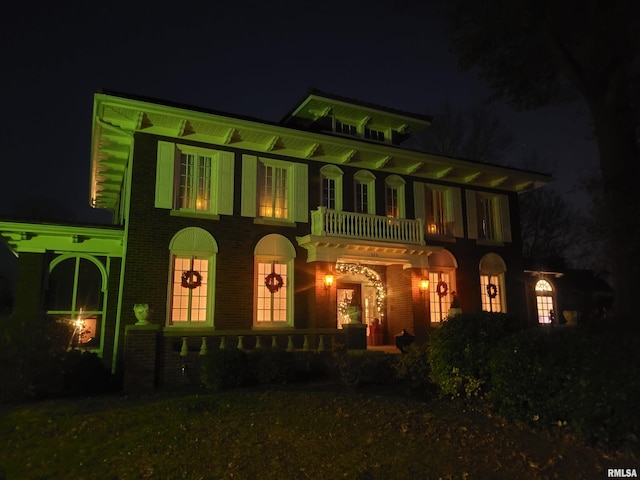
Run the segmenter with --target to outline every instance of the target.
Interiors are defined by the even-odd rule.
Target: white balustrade
[[[424,232],[421,220],[406,219],[331,210],[320,206],[317,210],[311,212],[312,224],[311,231],[313,235],[353,238],[376,241],[416,244],[424,245]]]

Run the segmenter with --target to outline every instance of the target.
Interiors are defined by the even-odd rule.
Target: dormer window
[[[369,128],[365,128],[364,131],[364,137],[367,139],[376,140],[374,141],[384,142],[385,140],[385,135],[383,131],[378,130]]]
[[[338,133],[354,136],[357,136],[357,128],[356,126],[351,124],[345,123],[337,119],[335,119],[335,131]]]

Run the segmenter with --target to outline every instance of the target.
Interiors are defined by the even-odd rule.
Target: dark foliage
[[[242,350],[234,348],[226,349],[212,349],[207,352],[202,361],[202,384],[207,388],[213,390],[219,390],[238,387],[248,382],[250,375],[249,365],[247,354]]]
[[[343,385],[350,389],[355,389],[364,385],[391,383],[395,381],[394,355],[378,354],[365,351],[359,352],[348,352],[344,346],[338,345],[333,351],[332,359],[334,367]]]
[[[94,353],[86,351],[72,350],[67,353],[63,363],[63,393],[71,395],[91,395],[105,393],[111,389],[111,374],[104,366],[101,359]]]
[[[248,356],[250,374],[251,372],[252,379],[262,384],[285,383],[289,382],[294,378],[295,362],[294,354],[281,349],[265,348],[261,348],[250,352]]]
[[[431,379],[428,358],[428,345],[411,345],[406,354],[399,355],[394,365],[396,378],[401,381],[407,384],[410,389],[416,392],[423,393],[434,391],[435,386]]]

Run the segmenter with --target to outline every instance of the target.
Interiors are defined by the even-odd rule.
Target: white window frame
[[[551,313],[552,311],[556,316],[557,314],[555,303],[555,288],[549,280],[543,278],[537,280],[534,286],[534,290],[536,299],[536,313],[538,324],[544,325],[545,324],[552,324]],[[541,311],[541,302],[543,305],[542,313]]]
[[[214,327],[215,300],[216,264],[218,248],[217,243],[212,235],[204,229],[197,227],[188,227],[176,233],[169,244],[169,273],[167,294],[166,327],[176,328]],[[206,321],[191,321],[190,317],[187,321],[180,321],[173,318],[174,289],[179,288],[188,288],[181,286],[180,279],[185,270],[176,272],[175,265],[175,258],[187,259],[192,257],[207,262],[207,275],[203,280],[202,285],[196,288],[205,290],[206,306]],[[191,303],[193,289],[187,289]]]
[[[308,209],[308,167],[306,163],[291,162],[264,157],[259,157],[254,155],[244,154],[242,158],[242,181],[241,216],[254,217],[254,223],[290,226],[295,226],[296,222],[308,223],[310,213]],[[287,213],[287,218],[276,218],[265,216],[259,216],[258,202],[259,202],[258,170],[260,162],[264,165],[274,166],[287,169],[287,194],[288,198]]]
[[[294,271],[295,249],[287,238],[278,234],[269,234],[259,241],[254,251],[254,289],[253,328],[258,329],[289,328],[294,327],[294,308],[295,284]],[[259,304],[260,298],[266,298],[270,301],[280,301],[283,293],[286,310],[286,321],[271,321],[259,320]],[[265,285],[265,271],[260,271],[259,264],[269,266],[272,262],[284,266],[286,272],[283,276],[284,284],[277,292],[271,295]],[[280,298],[275,297],[280,294]]]
[[[354,194],[355,198],[354,209],[356,213],[362,213],[372,215],[376,215],[376,205],[375,186],[376,178],[374,174],[367,170],[359,170],[354,175]],[[367,210],[365,213],[361,208],[359,185],[365,186],[367,190]]]
[[[321,190],[321,205],[333,210],[342,211],[343,207],[343,171],[335,165],[325,165],[320,169],[322,185]],[[334,205],[331,209],[330,203],[325,195],[325,180],[333,184],[333,188],[334,196],[333,201]]]
[[[234,179],[234,156],[233,152],[203,148],[190,145],[178,144],[172,142],[158,141],[156,176],[156,188],[154,206],[157,208],[170,209],[174,215],[195,216],[193,217],[204,216],[208,218],[216,218],[220,215],[233,215]],[[188,207],[183,207],[179,204],[181,175],[182,154],[206,157],[211,159],[209,186],[209,200],[210,204],[208,209],[200,209],[195,204]]]
[[[454,268],[446,268],[438,267],[435,269],[430,269],[428,274],[429,282],[429,314],[431,323],[439,323],[447,320],[451,306],[452,298],[452,292],[456,291],[456,277]],[[438,293],[438,285],[441,280],[447,284],[446,294],[441,298]]]
[[[69,260],[75,260],[74,270],[73,287],[70,310],[47,310],[47,315],[59,319],[63,319],[71,324],[74,329],[74,335],[82,335],[82,331],[84,327],[83,320],[92,317],[96,317],[95,333],[99,335],[98,340],[99,346],[92,346],[86,347],[89,351],[101,352],[104,344],[105,328],[105,317],[108,275],[107,270],[100,260],[91,255],[79,253],[61,255],[52,260],[49,266],[49,275],[53,272],[55,268],[63,262]],[[100,308],[96,310],[87,310],[82,307],[80,299],[78,299],[79,272],[81,259],[88,261],[97,268],[101,276],[101,284],[100,288],[101,302]],[[86,348],[79,344],[78,347]]]
[[[406,182],[399,175],[391,175],[385,179],[385,215],[394,218],[406,218],[405,193],[405,188]],[[389,203],[395,197],[395,205]],[[393,213],[390,209],[394,210]]]
[[[505,280],[506,265],[501,257],[494,253],[488,253],[483,256],[480,261],[480,289],[482,310],[485,311],[507,313]],[[489,283],[494,284],[497,288],[497,295],[494,299],[490,299],[487,289]]]
[[[466,190],[466,196],[468,237],[471,239],[476,239],[478,244],[497,245],[512,241],[509,201],[509,196],[502,194]],[[490,219],[492,233],[487,237],[487,229],[482,227],[482,223]],[[482,211],[489,212],[490,218],[485,218]]]

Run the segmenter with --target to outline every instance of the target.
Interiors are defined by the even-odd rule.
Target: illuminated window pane
[[[258,174],[258,203],[259,215],[262,217],[284,219],[288,219],[288,198],[287,175],[287,169],[260,163]]]
[[[431,322],[443,322],[448,316],[451,303],[451,285],[449,273],[443,272],[429,272],[429,289],[430,311],[430,318]],[[438,293],[438,284],[442,281],[447,285],[446,294],[441,297]],[[443,290],[441,287],[441,293]]]
[[[206,322],[207,318],[207,310],[208,304],[207,291],[209,260],[208,258],[199,258],[195,257],[175,257],[173,261],[171,323],[178,323],[183,322],[187,324],[202,322]],[[186,287],[182,285],[182,280],[183,274],[190,271],[199,272],[201,285],[193,288]],[[190,280],[195,280],[196,276],[192,275]]]
[[[553,322],[552,318],[554,313],[553,300],[553,296],[552,294],[553,290],[551,284],[546,280],[540,280],[535,284],[536,298],[536,302],[538,318],[538,322],[542,324],[548,324]]]
[[[269,263],[259,262],[257,265],[256,288],[257,294],[257,322],[261,323],[270,322],[287,322],[287,268],[286,264],[274,262]],[[265,283],[265,278],[273,272],[281,277],[283,282],[283,286],[273,293],[268,289]]]
[[[480,275],[481,285],[482,310],[490,312],[502,312],[502,303],[501,280],[500,276],[494,275]],[[487,287],[491,284],[495,286],[495,297],[491,298]]]
[[[213,158],[200,155],[182,153],[180,167],[180,180],[178,200],[179,208],[188,210],[199,211],[208,211],[211,207],[211,186],[212,166]]]

